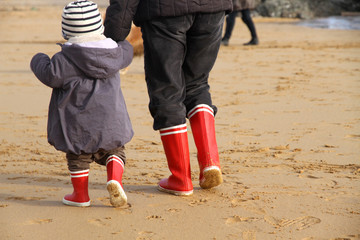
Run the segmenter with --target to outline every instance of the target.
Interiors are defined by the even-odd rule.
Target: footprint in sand
[[[261,218],[251,217],[242,217],[237,215],[233,215],[235,216],[226,219],[226,224],[232,224],[242,222],[253,222],[261,220],[259,219]]]
[[[281,145],[269,148],[272,150],[288,150],[290,148],[289,144],[285,145]]]
[[[181,210],[182,209],[170,208],[166,210],[171,213],[180,212]]]
[[[113,208],[118,211],[119,211],[119,214],[131,214],[132,212],[132,205],[129,203],[123,206],[115,208],[111,205],[109,197],[100,197],[96,199],[100,201],[101,201],[103,205],[109,207],[109,208]]]
[[[231,202],[231,207],[235,207],[240,206],[245,202],[249,200],[247,199],[232,199]]]
[[[202,199],[195,200],[189,203],[190,206],[193,206],[205,204],[205,203],[209,201],[205,198],[200,198]]]
[[[356,234],[358,235],[348,235],[340,237],[334,238],[332,239],[341,240],[359,240],[360,238],[360,234]],[[305,238],[301,239],[303,240],[313,240],[313,238],[311,237],[307,237]]]
[[[100,201],[101,201],[103,205],[111,207],[112,206],[110,202],[110,198],[108,197],[100,197],[96,199]]]
[[[21,197],[23,196],[19,197],[15,196],[13,197],[9,197],[5,199],[8,200],[13,200],[28,201],[33,201],[45,199],[47,198],[43,197]]]
[[[94,225],[102,227],[103,226],[107,226],[111,225],[107,222],[109,222],[110,219],[111,221],[111,217],[106,217],[108,218],[100,219],[92,219],[88,220],[88,222]]]
[[[242,236],[244,240],[256,240],[256,232],[254,231],[246,231],[242,233]]]
[[[288,219],[276,219],[275,217],[269,216],[268,215],[264,217],[265,222],[266,222],[272,225],[276,228],[282,228],[294,225],[295,227],[296,225],[297,230],[302,230],[310,227],[313,225],[320,223],[321,221],[320,219],[315,217],[309,216],[300,217],[292,220]]]
[[[345,136],[347,137],[345,138],[349,138],[360,139],[360,135],[358,134],[350,134]]]
[[[122,234],[123,232],[123,230],[120,230],[116,232],[112,232],[111,234],[113,235]]]
[[[53,219],[41,219],[37,220],[31,220],[27,222],[27,225],[40,224],[45,224],[53,222]]]
[[[148,220],[164,220],[161,216],[157,215],[152,215],[145,218]]]
[[[29,177],[24,177],[20,176],[22,177],[10,177],[6,179],[11,180],[15,180],[22,179],[26,179]]]
[[[141,240],[154,239],[155,233],[150,231],[142,231],[138,233],[139,236],[135,239],[137,240]]]

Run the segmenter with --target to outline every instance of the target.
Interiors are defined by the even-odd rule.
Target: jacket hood
[[[112,76],[118,72],[121,68],[123,55],[122,51],[124,51],[121,47],[113,48],[95,48],[83,47],[77,44],[70,45],[62,45],[62,52],[67,59],[71,62],[84,73],[87,77],[99,79],[103,79]]]

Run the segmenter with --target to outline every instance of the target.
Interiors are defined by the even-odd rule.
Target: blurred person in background
[[[227,46],[229,45],[229,41],[234,27],[235,25],[236,17],[240,11],[242,20],[245,23],[249,30],[251,34],[251,40],[243,45],[257,45],[260,43],[259,42],[254,23],[251,17],[251,9],[255,9],[255,0],[233,0],[233,12],[230,13],[226,18],[226,23],[225,32],[224,36],[221,41],[222,45]]]

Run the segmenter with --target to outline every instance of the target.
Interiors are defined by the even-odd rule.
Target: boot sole
[[[223,182],[222,175],[222,174],[219,168],[217,167],[208,167],[210,168],[205,168],[203,172],[203,177],[200,182],[200,187],[204,189],[207,189],[215,187],[219,185]]]
[[[120,184],[116,181],[114,180],[110,180],[107,184],[107,189],[109,193],[110,197],[110,202],[113,207],[120,207],[126,204],[127,202],[127,197],[123,189]]]
[[[70,206],[82,207],[86,207],[90,206],[90,202],[92,201],[84,202],[75,202],[67,200],[64,197],[62,200],[63,204]]]
[[[159,185],[158,185],[157,189],[162,192],[163,192],[171,194],[178,196],[189,196],[193,194],[193,190],[189,191],[181,191],[171,190],[164,188]]]

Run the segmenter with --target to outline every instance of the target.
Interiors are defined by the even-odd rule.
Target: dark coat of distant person
[[[233,10],[235,11],[239,11],[245,9],[254,9],[255,7],[255,0],[233,0]]]

